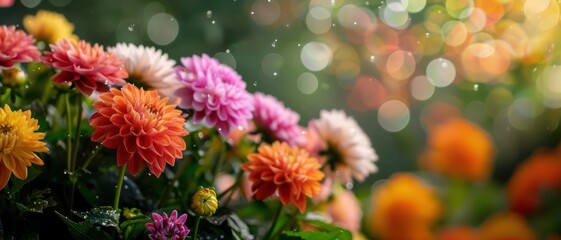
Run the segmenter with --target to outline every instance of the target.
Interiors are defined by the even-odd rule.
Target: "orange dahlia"
[[[184,126],[185,121],[181,116],[181,111],[175,109],[175,105],[168,105],[168,98],[161,98],[156,91],[147,91],[128,84],[120,90],[113,88],[109,91],[100,95],[100,100],[93,104],[97,111],[90,117],[90,124],[94,130],[91,137],[92,141],[101,142],[103,146],[112,149],[117,149],[117,166],[128,165],[128,170],[135,176],[141,166],[146,165],[152,173],[159,177],[164,170],[166,163],[173,166],[176,158],[182,157],[182,151],[187,148],[182,137],[188,134]]]
[[[319,170],[321,166],[315,158],[309,156],[308,152],[301,148],[289,146],[286,142],[275,142],[271,145],[263,144],[258,149],[258,153],[253,153],[248,155],[249,162],[242,165],[243,170],[249,172],[249,178],[252,183],[252,190],[255,194],[255,199],[262,200],[272,196],[276,191],[283,205],[291,203],[297,206],[302,214],[306,208],[306,197],[312,197],[319,194],[321,189],[320,181],[324,178],[324,174]]]
[[[507,188],[507,196],[510,202],[511,209],[521,214],[527,215],[535,212],[540,209],[541,197],[540,193],[544,190],[548,190],[557,191],[561,190],[561,153],[559,150],[539,149],[527,160],[519,166],[509,181]]]
[[[368,218],[368,226],[372,234],[377,236],[381,239],[420,240],[434,239],[431,229],[441,215],[442,211],[440,203],[434,190],[428,185],[423,182],[414,175],[406,173],[398,173],[393,175],[384,185],[377,188],[373,192],[370,212]]]
[[[435,127],[428,132],[427,150],[421,158],[421,165],[425,168],[451,178],[461,179],[471,181],[479,181],[486,180],[491,172],[494,146],[490,136],[482,129],[476,125],[464,119],[456,118],[447,121]]]
[[[526,221],[519,215],[515,213],[509,212],[505,212],[496,214],[490,217],[480,226],[479,233],[479,239],[484,240],[533,240],[537,239],[536,235]]]
[[[20,110],[16,111],[12,111],[8,105],[4,105],[4,109],[0,108],[0,190],[5,187],[12,173],[19,179],[26,179],[28,172],[27,168],[31,166],[32,163],[36,165],[44,165],[43,161],[34,152],[48,152],[45,142],[41,142],[45,134],[40,132],[34,132],[39,129],[38,120],[31,118],[30,110],[23,112]]]

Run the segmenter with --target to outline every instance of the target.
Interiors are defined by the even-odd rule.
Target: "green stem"
[[[67,169],[70,173],[72,170],[72,142],[71,135],[72,137],[71,128],[71,111],[70,102],[69,97],[70,99],[70,93],[66,93],[68,94],[65,94],[65,99],[67,122],[67,133],[68,131],[67,138]]]
[[[77,98],[78,107],[77,118],[77,122],[75,136],[73,156],[72,161],[72,166],[71,164],[72,171],[74,171],[76,167],[77,156],[79,148],[80,135],[81,133],[80,129],[82,121],[82,115],[83,107],[82,100],[82,96],[80,93]]]
[[[116,192],[114,200],[113,208],[116,210],[118,210],[119,201],[122,187],[126,170],[126,164],[124,164],[121,168],[119,178],[118,180]]]
[[[178,165],[178,169],[175,173],[173,178],[168,183],[161,197],[156,204],[157,207],[161,206],[166,201],[169,199],[169,194],[171,190],[172,185],[178,180],[180,176],[186,168],[189,162],[185,157],[179,166]]]
[[[193,240],[197,240],[198,231],[199,225],[201,218],[201,216],[197,215],[196,218],[194,229]]]
[[[263,239],[270,239],[271,235],[274,231],[276,225],[280,217],[281,213],[283,209],[283,204],[281,203],[279,203],[279,206],[276,212],[275,213],[273,220],[269,229],[265,235]]]
[[[95,151],[91,154],[84,164],[81,169],[85,171],[87,171],[88,166],[90,165],[92,161],[103,148],[103,145],[99,146],[98,146]]]

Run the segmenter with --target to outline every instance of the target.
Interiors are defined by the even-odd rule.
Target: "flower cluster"
[[[561,199],[561,144],[556,148],[533,148],[539,143],[532,134],[512,148],[511,137],[532,126],[539,115],[547,117],[548,142],[558,139],[561,85],[554,80],[561,74],[554,66],[544,66],[548,58],[556,59],[553,43],[544,55],[533,48],[552,42],[553,22],[560,22],[558,1],[522,2],[469,0],[465,1],[409,1],[378,3],[382,22],[375,24],[369,1],[360,6],[346,1],[326,3],[311,0],[305,26],[322,38],[317,26],[338,26],[330,22],[335,15],[351,44],[364,45],[371,63],[361,65],[353,46],[332,41],[297,44],[302,64],[309,70],[295,79],[299,91],[306,95],[334,88],[322,77],[331,76],[349,92],[348,107],[358,111],[378,110],[378,123],[389,132],[380,133],[367,122],[370,115],[336,109],[298,112],[293,109],[312,109],[292,105],[262,89],[247,87],[246,65],[236,72],[229,50],[212,56],[204,53],[175,59],[161,48],[124,42],[108,47],[75,36],[74,26],[63,14],[42,10],[24,17],[22,25],[0,25],[0,192],[0,225],[6,238],[50,237],[56,231],[57,238],[188,239],[394,239],[398,240],[519,239],[561,239],[558,203]],[[442,96],[451,103],[430,104],[419,113],[406,104],[410,98],[403,95],[403,86],[407,86],[416,100],[429,100],[436,87],[446,87],[463,92],[488,94],[483,101],[470,104],[460,111],[459,96]],[[516,85],[508,69],[521,69],[522,76],[535,71],[537,91],[523,91],[525,98],[515,99]],[[254,9],[290,9],[291,2],[258,3],[251,5]],[[409,30],[410,15],[426,8],[426,25],[415,25]],[[524,25],[500,21],[509,9],[525,12],[512,21],[525,18]],[[266,76],[280,58],[272,53],[261,65]],[[438,58],[425,64],[422,54],[435,55],[444,46],[448,59]],[[494,84],[487,86],[464,86],[458,76]],[[491,123],[488,112],[495,111],[511,125],[505,128],[497,118]],[[373,67],[380,80],[363,75],[365,67]],[[419,116],[420,124],[405,128],[413,117]],[[274,17],[252,12],[252,20]],[[538,108],[527,95],[534,94],[541,102]],[[540,28],[524,34],[521,29],[534,25]],[[534,71],[510,65],[515,60]],[[424,63],[425,75],[413,76]],[[14,1],[0,1],[0,7],[10,7]],[[318,73],[331,64],[326,75]]]

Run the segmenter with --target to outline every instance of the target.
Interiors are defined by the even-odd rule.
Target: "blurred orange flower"
[[[312,197],[319,194],[321,189],[320,182],[324,176],[323,172],[319,171],[321,166],[315,158],[309,156],[308,152],[301,148],[289,146],[286,142],[275,142],[271,145],[263,144],[258,148],[258,153],[253,153],[248,155],[249,162],[242,165],[243,170],[249,172],[249,178],[252,183],[252,190],[255,194],[255,199],[262,200],[273,195],[276,191],[282,203],[284,205],[292,203],[298,207],[302,214],[306,208],[306,197]]]
[[[456,225],[458,226],[453,226],[445,228],[439,231],[437,238],[437,240],[477,240],[478,238],[477,234],[476,233],[472,227],[468,225]]]
[[[557,150],[543,149],[539,149],[527,160],[520,165],[510,180],[507,187],[507,195],[511,205],[511,209],[522,214],[530,214],[539,209],[540,201],[540,192],[545,189],[550,189],[561,190],[561,151]]]
[[[479,239],[484,240],[532,240],[537,239],[534,233],[530,227],[524,219],[519,215],[515,213],[509,212],[502,213],[496,214],[488,218],[480,227]]]
[[[471,181],[479,181],[487,179],[491,171],[494,146],[490,136],[482,129],[476,125],[466,120],[458,118],[453,118],[429,130],[427,144],[427,149],[421,157],[420,162],[422,167],[433,171],[451,178],[461,179]]]
[[[407,173],[396,173],[382,186],[374,190],[372,197],[371,208],[368,216],[367,223],[368,227],[372,234],[377,236],[381,239],[416,240],[420,240],[433,239],[434,237],[431,231],[431,227],[441,215],[441,205],[433,189],[415,176]]]

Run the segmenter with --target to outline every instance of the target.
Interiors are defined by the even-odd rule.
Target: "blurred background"
[[[306,126],[310,119],[319,117],[320,109],[342,109],[354,118],[369,136],[379,157],[377,164],[379,171],[351,187],[361,199],[367,198],[376,181],[388,178],[392,173],[419,170],[419,159],[426,147],[428,130],[434,125],[452,116],[462,117],[478,125],[490,135],[495,147],[491,182],[501,184],[507,182],[519,164],[541,147],[557,147],[561,134],[561,76],[559,38],[560,5],[556,0],[527,1],[517,0],[359,0],[247,0],[191,1],[100,0],[95,1],[59,0],[16,0],[11,8],[0,8],[0,24],[22,26],[23,17],[44,9],[62,13],[75,27],[74,33],[81,39],[109,47],[121,42],[155,46],[177,61],[182,57],[205,53],[234,68],[244,79],[250,92],[262,92],[273,95],[301,116],[300,124]]]

